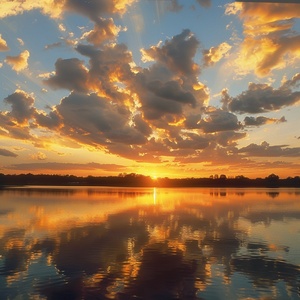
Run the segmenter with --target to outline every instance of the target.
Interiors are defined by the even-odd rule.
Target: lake
[[[0,189],[0,299],[175,299],[300,299],[300,189],[280,189],[156,188],[70,187],[46,187],[31,186]]]

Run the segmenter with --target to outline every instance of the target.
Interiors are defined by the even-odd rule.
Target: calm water
[[[189,299],[300,299],[300,189],[159,189],[84,187],[27,187],[0,190],[0,299]]]

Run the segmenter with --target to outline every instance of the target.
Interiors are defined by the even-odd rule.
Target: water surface
[[[300,189],[182,189],[81,187],[20,187],[0,190],[0,299],[234,299],[300,299]]]

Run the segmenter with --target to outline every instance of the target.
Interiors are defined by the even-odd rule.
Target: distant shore
[[[293,187],[300,188],[300,176],[290,177],[283,179],[274,174],[267,176],[269,177],[252,179],[242,176],[237,176],[234,178],[227,178],[224,174],[220,177],[200,178],[160,178],[154,179],[149,176],[132,173],[130,174],[124,174],[116,176],[92,176],[82,177],[71,175],[54,175],[42,174],[38,175],[30,174],[26,174],[10,175],[0,174],[0,187],[11,186],[41,185],[46,186],[109,186],[132,187]]]

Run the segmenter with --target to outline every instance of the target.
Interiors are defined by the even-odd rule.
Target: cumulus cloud
[[[88,83],[90,90],[94,91],[109,98],[112,102],[123,102],[125,106],[132,105],[129,95],[120,89],[120,84],[125,87],[133,78],[134,74],[132,71],[131,65],[133,62],[131,53],[124,44],[108,44],[102,46],[101,49],[88,45],[79,45],[75,48],[79,53],[90,58],[89,61]]]
[[[187,117],[185,121],[185,125],[187,128],[194,129],[194,128],[201,129],[203,132],[208,133],[224,131],[237,130],[241,129],[242,127],[241,123],[238,121],[237,116],[227,111],[221,109],[217,109],[212,107],[208,107],[202,114],[192,114]]]
[[[241,128],[241,124],[238,120],[237,116],[229,112],[218,109],[213,109],[212,111],[208,111],[200,121],[198,121],[198,128],[202,129],[204,132],[209,133],[222,131],[237,130]]]
[[[0,156],[13,157],[17,157],[18,155],[6,149],[0,148]]]
[[[145,118],[151,120],[158,119],[167,114],[179,115],[183,113],[183,105],[187,105],[196,106],[196,100],[194,96],[191,92],[184,90],[177,81],[172,81],[162,82],[158,80],[155,80],[150,82],[144,86],[139,90],[140,100],[142,104],[142,108]],[[142,81],[141,85],[145,83]]]
[[[21,124],[22,126],[16,122],[17,121],[13,119],[9,113],[4,112],[0,112],[0,122],[1,126],[0,131],[0,135],[3,136],[11,138],[19,139],[23,140],[32,141],[33,137],[31,136],[29,128],[29,124]]]
[[[27,68],[28,64],[28,59],[30,55],[30,52],[27,50],[25,50],[16,56],[6,56],[6,58],[5,62],[10,65],[11,65],[12,69],[18,72]]]
[[[300,147],[289,148],[288,145],[282,145],[270,146],[268,142],[263,141],[260,145],[256,144],[253,143],[245,147],[242,148],[237,152],[242,153],[248,155],[246,156],[267,157],[300,157]]]
[[[33,116],[35,112],[35,108],[33,107],[34,101],[34,99],[29,95],[25,92],[21,90],[16,90],[15,92],[4,99],[5,102],[11,105],[11,111],[7,114],[11,119],[15,120],[20,124],[22,124],[29,120]]]
[[[57,129],[60,125],[61,121],[60,122],[60,118],[55,109],[54,111],[50,111],[47,115],[46,113],[41,111],[37,112],[36,112],[34,116],[36,121],[39,126],[45,127],[50,129],[53,130]]]
[[[113,142],[128,144],[143,144],[146,140],[144,135],[135,128],[129,125],[129,112],[124,107],[120,111],[117,106],[111,103],[106,99],[95,94],[88,95],[72,93],[67,97],[63,98],[60,104],[56,106],[56,110],[61,119],[61,125],[60,123],[62,133],[82,143],[88,144],[96,146],[101,145],[105,146]]]
[[[229,146],[235,146],[237,145],[237,141],[246,137],[247,134],[245,132],[231,131],[220,131],[215,135],[216,141],[218,144],[224,147]]]
[[[269,118],[262,116],[256,117],[246,116],[244,120],[244,124],[247,126],[259,126],[267,124],[277,123],[281,123],[286,122],[286,120],[284,116],[279,119],[273,118]]]
[[[84,67],[84,62],[76,58],[70,59],[58,59],[55,64],[55,74],[48,79],[44,81],[46,84],[55,89],[62,88],[67,89],[71,91],[74,90],[80,92],[86,91],[87,89],[88,72],[85,66]]]
[[[203,55],[204,65],[206,66],[210,66],[221,60],[231,48],[232,46],[225,42],[224,42],[219,45],[215,47],[211,47],[209,50],[205,50],[203,51]]]
[[[240,18],[243,22],[245,38],[239,47],[234,64],[236,71],[241,74],[246,74],[250,71],[254,71],[259,76],[266,76],[275,69],[282,68],[288,64],[295,65],[295,61],[299,60],[300,46],[300,36],[293,28],[295,18],[299,18],[300,12],[300,7],[296,4],[272,3],[240,3],[236,2],[227,5],[226,14],[238,14]]]
[[[0,51],[8,51],[9,49],[9,48],[6,41],[3,39],[1,33],[0,35]]]
[[[76,47],[77,52],[89,58],[87,68],[79,59],[57,60],[54,74],[47,75],[46,83],[53,88],[67,88],[73,92],[66,97],[48,113],[36,111],[32,117],[36,125],[58,133],[83,145],[90,145],[118,155],[139,161],[159,162],[162,156],[184,155],[188,153],[193,153],[198,149],[202,149],[208,146],[212,137],[191,132],[184,132],[184,121],[192,111],[202,106],[208,96],[205,86],[198,81],[199,67],[193,62],[196,49],[192,48],[198,43],[190,43],[189,39],[195,38],[185,31],[165,43],[157,46],[155,53],[163,52],[168,63],[159,55],[153,57],[154,61],[149,67],[132,69],[132,55],[124,44],[106,44],[99,48],[89,45],[80,45]],[[181,53],[185,53],[182,58],[190,64],[190,70],[182,70]],[[193,129],[204,131],[196,125]],[[91,90],[96,93],[88,95]],[[227,125],[228,131],[231,126]]]
[[[142,114],[138,114],[133,117],[133,121],[135,125],[135,128],[144,135],[146,136],[150,136],[152,133],[152,129],[149,124],[149,123],[146,122],[141,115]]]
[[[116,26],[112,18],[109,19],[99,18],[95,24],[94,29],[90,31],[83,34],[81,38],[87,40],[88,42],[97,46],[101,45],[104,41],[110,40],[114,40],[117,36],[121,29],[119,26]]]
[[[294,88],[297,87],[300,81],[300,74],[296,74],[291,80],[289,80],[282,84],[282,86],[276,89],[267,84],[262,84],[250,83],[247,90],[240,94],[235,97],[230,97],[226,91],[223,91],[222,96],[222,101],[224,106],[227,106],[228,109],[233,112],[246,113],[259,113],[277,110],[283,107],[292,105],[297,103],[300,99],[300,91],[293,91]]]
[[[167,40],[161,47],[157,46],[152,46],[151,48],[141,50],[145,60],[156,61],[164,65],[168,68],[173,71],[187,76],[197,74],[199,71],[199,66],[195,63],[193,59],[199,46],[199,42],[189,29],[185,29],[178,35],[174,36],[171,40]]]
[[[134,91],[139,101],[140,105],[139,110],[146,121],[151,123],[152,129],[159,131],[161,136],[176,138],[180,139],[180,131],[184,121],[191,112],[198,107],[201,107],[208,98],[208,94],[205,86],[198,81],[198,77],[200,70],[199,66],[194,61],[194,57],[196,53],[199,43],[189,30],[183,30],[181,34],[176,35],[163,43],[153,46],[148,49],[143,49],[142,52],[144,59],[154,63],[147,68],[139,69],[129,86],[130,90]]]
[[[174,142],[170,140],[167,144],[178,155],[185,155],[195,153],[195,151],[207,148],[208,147],[210,143],[210,139],[208,136],[194,133],[185,133],[187,134],[177,137],[178,138]]]

